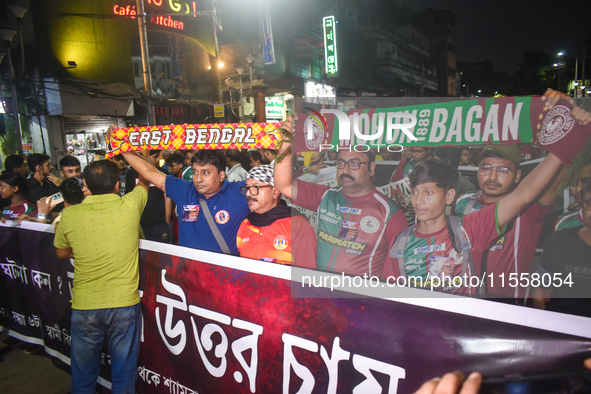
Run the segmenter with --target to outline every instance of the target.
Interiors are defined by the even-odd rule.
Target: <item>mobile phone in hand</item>
[[[47,197],[47,198],[46,202],[50,204],[50,207],[53,207],[63,202],[64,200],[62,195],[61,192],[59,192]]]

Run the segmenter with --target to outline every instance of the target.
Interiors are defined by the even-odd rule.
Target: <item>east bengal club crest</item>
[[[224,224],[228,222],[230,216],[228,212],[225,210],[219,210],[215,215],[215,219],[218,224]]]
[[[275,249],[279,250],[283,250],[288,247],[288,242],[286,237],[282,235],[279,235],[275,237],[274,241],[274,245]]]

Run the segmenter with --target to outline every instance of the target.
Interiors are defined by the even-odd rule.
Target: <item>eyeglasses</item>
[[[587,200],[582,200],[582,205],[585,210],[591,210],[591,199],[585,199]]]
[[[351,170],[356,170],[360,169],[361,164],[366,164],[370,162],[362,162],[358,160],[354,159],[349,161],[345,161],[341,159],[336,160],[336,165],[337,169],[344,169],[347,164]]]
[[[254,196],[258,195],[261,188],[269,188],[274,186],[268,185],[264,186],[245,186],[240,188],[241,194],[245,196],[246,196],[248,191],[250,191],[250,194]]]
[[[495,166],[488,164],[481,164],[479,167],[479,173],[483,175],[489,175],[496,169],[498,177],[501,178],[505,178],[509,176],[514,171],[510,168],[505,166]]]

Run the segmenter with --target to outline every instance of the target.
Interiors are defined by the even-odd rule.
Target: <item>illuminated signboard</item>
[[[335,20],[334,16],[323,17],[324,38],[325,58],[325,68],[327,76],[330,77],[336,76],[338,72],[338,67],[337,48],[336,37]]]
[[[304,100],[305,102],[323,104],[336,104],[336,93],[334,87],[328,85],[320,84],[310,81],[305,82],[305,95]]]
[[[266,119],[274,119],[283,120],[284,118],[285,107],[285,103],[282,98],[274,97],[265,97],[265,105]]]
[[[147,0],[146,9],[154,12],[147,13],[146,18],[147,23],[155,24],[180,30],[184,30],[185,26],[185,22],[179,19],[179,17],[189,16],[190,17],[197,18],[197,5],[196,1],[184,2],[179,2],[171,0],[166,2],[163,0]],[[136,5],[127,5],[115,4],[113,7],[113,13],[120,16],[125,16],[135,20],[137,14]],[[165,15],[155,15],[154,11],[162,11]]]
[[[173,0],[144,0],[146,16],[146,25],[149,30],[163,30],[182,34],[197,40],[210,54],[214,54],[213,43],[213,33],[211,27],[211,13],[206,10],[205,0],[189,0],[185,1]],[[113,14],[123,17],[135,20],[138,15],[135,1],[127,0],[115,0],[111,9]]]

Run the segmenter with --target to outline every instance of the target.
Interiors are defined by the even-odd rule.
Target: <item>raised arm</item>
[[[142,186],[147,188],[147,184],[152,183],[158,188],[163,189],[165,183],[166,175],[158,170],[154,166],[152,163],[145,159],[141,156],[134,152],[124,152],[123,155],[126,160],[131,166],[134,169],[138,172],[140,178],[140,182],[135,186]],[[144,185],[142,177],[144,178],[146,183]]]
[[[156,169],[153,164],[146,159],[134,152],[124,152],[122,154],[126,160],[131,166],[134,169],[139,173],[140,180],[139,186],[147,188],[148,183],[152,183],[162,190],[165,183],[166,175]],[[112,137],[112,134],[117,127],[115,126],[110,126],[105,136],[109,139]]]
[[[531,203],[536,200],[548,185],[556,176],[557,171],[562,168],[562,163],[554,154],[549,154],[519,185],[514,191],[502,199],[498,203],[497,212],[498,222],[499,226],[503,226],[513,219],[517,214]]]
[[[558,157],[550,153],[520,184],[513,192],[498,202],[498,215],[499,225],[502,226],[507,223],[512,219],[524,208],[537,198],[540,198],[540,204],[549,205],[554,202],[554,195],[565,171],[557,175],[557,171],[562,168],[562,163]],[[571,112],[573,117],[577,123],[583,126],[588,125],[591,121],[591,114],[578,106],[574,105]],[[570,99],[571,104],[575,104],[570,97],[561,92],[549,89],[544,94],[542,99],[547,101],[550,107],[556,104],[560,99],[565,98]]]
[[[559,198],[559,194],[557,192],[562,181],[566,173],[567,168],[563,167],[559,174],[555,176],[551,184],[546,188],[538,202],[542,205],[546,206],[553,205],[557,202]]]
[[[138,171],[138,177],[139,175],[138,183],[134,186],[138,187],[142,187],[148,191],[150,182]],[[155,170],[158,172],[161,172],[157,170]],[[161,189],[163,188],[159,186]]]
[[[282,194],[291,199],[297,199],[297,184],[295,180],[292,180],[292,174],[291,155],[287,155],[280,161],[276,161],[274,168],[274,180],[275,186]],[[293,133],[295,120],[291,115],[282,125],[281,127]],[[280,157],[291,148],[291,144],[286,141],[281,143],[278,155]]]

